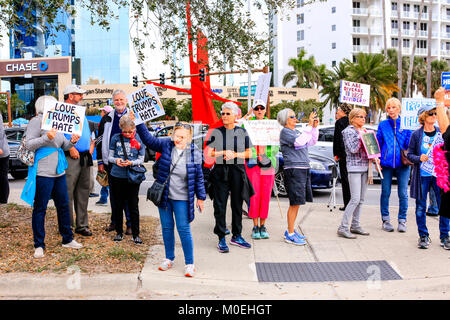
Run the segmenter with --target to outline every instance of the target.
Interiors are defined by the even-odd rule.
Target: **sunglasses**
[[[256,111],[260,111],[265,110],[265,107],[261,106],[258,106],[253,109]]]
[[[294,116],[289,116],[290,119],[295,119],[296,118],[295,114]]]
[[[221,112],[221,115],[224,116],[230,116],[233,114],[231,113],[225,112]]]
[[[433,116],[437,115],[437,112],[430,112],[429,111],[428,116]]]
[[[189,124],[179,123],[181,122],[175,124],[175,128],[177,128],[181,127],[188,130],[191,130],[191,126]]]

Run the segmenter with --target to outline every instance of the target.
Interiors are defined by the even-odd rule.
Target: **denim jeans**
[[[177,229],[181,242],[185,259],[185,264],[193,264],[193,241],[191,233],[190,225],[188,221],[188,214],[189,206],[188,201],[181,201],[168,199],[167,208],[158,208],[162,227],[162,233],[165,249],[165,254],[167,259],[174,260],[175,256],[174,215]]]
[[[99,202],[103,203],[107,203],[109,191],[107,190],[109,190],[108,186],[104,187],[103,185],[100,192],[100,197]]]
[[[437,215],[439,211],[439,207],[437,204],[436,196],[432,188],[429,191],[429,199],[430,201],[428,205],[427,213],[434,214],[436,214]]]
[[[66,175],[58,177],[50,177],[36,176],[36,191],[32,215],[32,225],[34,245],[35,248],[41,247],[45,249],[45,217],[48,203],[50,199],[53,199],[56,207],[59,231],[62,236],[62,243],[65,244],[70,243],[73,239],[73,234],[70,223],[69,201],[67,188]]]
[[[382,188],[380,200],[380,206],[382,218],[383,221],[390,220],[389,213],[389,200],[391,193],[392,179],[394,175],[397,177],[397,182],[399,203],[399,207],[398,220],[402,220],[406,221],[407,217],[408,203],[408,183],[410,175],[410,166],[404,166],[397,168],[386,167],[382,166],[382,172],[384,177],[381,181],[381,186]]]
[[[421,177],[421,199],[419,200],[416,199],[416,220],[418,228],[419,236],[429,236],[428,230],[426,226],[426,205],[428,193],[431,187],[435,193],[438,206],[440,206],[441,199],[440,198],[439,187],[437,186],[436,177],[430,176],[425,177]],[[440,239],[447,237],[450,229],[449,218],[439,216],[439,221]]]

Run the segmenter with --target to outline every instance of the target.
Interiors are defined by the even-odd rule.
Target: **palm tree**
[[[403,43],[401,33],[401,26],[402,28],[401,21],[402,23],[400,11],[401,13],[402,4],[403,4],[401,0],[398,0],[397,3],[398,33],[398,50],[397,55],[398,53],[397,64],[397,70],[398,80],[397,87],[401,88],[402,87],[403,79],[403,74],[402,69],[403,71],[402,61],[403,63],[402,54],[402,49]],[[402,90],[400,90],[398,96],[401,101],[402,95]]]
[[[446,60],[435,60],[431,62],[431,80],[432,81],[428,82],[425,76],[418,77],[418,88],[420,92],[421,92],[423,96],[428,96],[428,91],[427,87],[430,87],[430,93],[429,97],[432,97],[437,89],[441,86],[441,72],[449,72],[450,68]],[[428,86],[428,83],[431,83],[431,86]]]
[[[356,63],[353,63],[347,59],[344,59],[344,63],[346,64],[347,80],[370,85],[370,108],[373,112],[384,109],[386,100],[391,96],[393,92],[398,91],[398,87],[395,83],[396,77],[396,68],[389,63],[382,54],[373,54],[359,53],[356,57]]]
[[[296,80],[294,87],[305,88],[313,88],[315,84],[318,88],[321,82],[319,71],[315,61],[315,57],[311,56],[305,60],[306,51],[302,49],[298,55],[298,57],[289,59],[288,65],[292,67],[294,70],[287,73],[284,75],[282,83],[284,87],[285,85],[291,81]]]
[[[431,98],[431,51],[432,31],[432,14],[433,0],[429,0],[429,6],[428,33],[428,39],[427,46],[428,44],[427,55],[427,76],[426,74],[427,80],[427,92],[426,96],[427,98]]]
[[[326,98],[323,102],[324,106],[330,103],[330,108],[337,108],[340,104],[339,100],[340,96],[340,86],[341,80],[346,80],[347,76],[346,69],[346,64],[340,61],[339,65],[333,67],[333,71],[329,71],[327,75],[323,79],[323,84],[322,89],[318,92],[322,96],[326,96]]]

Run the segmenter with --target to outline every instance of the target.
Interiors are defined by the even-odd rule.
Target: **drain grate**
[[[402,280],[401,276],[385,261],[362,261],[340,262],[293,263],[256,263],[256,269],[259,282],[317,282],[340,281],[350,281],[385,280]]]

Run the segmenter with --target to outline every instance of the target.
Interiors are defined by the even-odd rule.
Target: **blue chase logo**
[[[39,69],[42,71],[46,71],[48,68],[48,64],[44,61],[43,61],[39,63]]]

